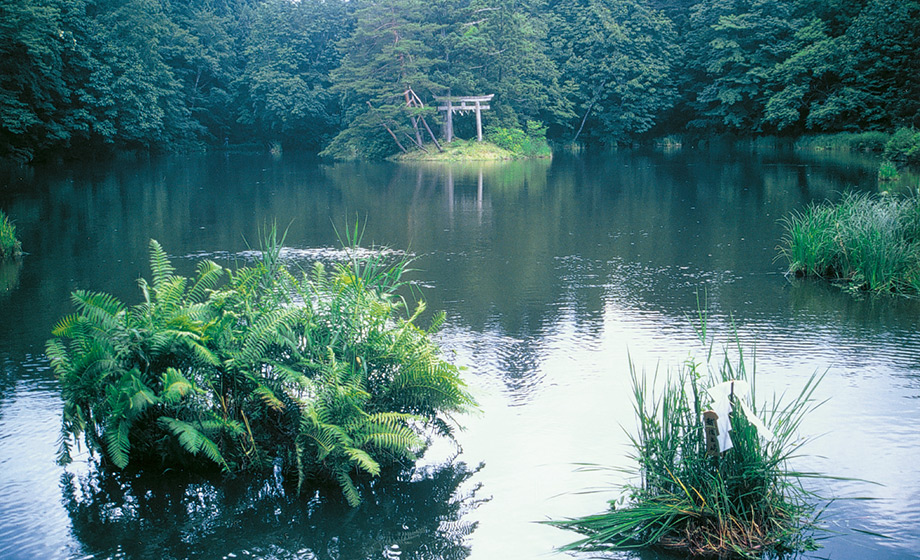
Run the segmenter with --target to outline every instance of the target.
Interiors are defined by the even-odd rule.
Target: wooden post
[[[477,133],[477,141],[482,143],[482,129],[481,108],[480,101],[476,99],[475,104],[476,119]]]
[[[446,127],[446,142],[448,143],[452,142],[453,134],[453,130],[452,119],[453,109],[451,101],[448,96],[447,104]]]

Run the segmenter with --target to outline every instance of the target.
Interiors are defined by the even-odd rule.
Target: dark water
[[[329,165],[287,154],[280,158],[236,154],[8,170],[1,176],[0,205],[15,220],[28,257],[0,269],[0,558],[469,558],[474,559],[563,558],[552,550],[574,536],[534,522],[597,512],[615,495],[606,485],[621,481],[604,474],[576,472],[578,462],[630,467],[625,428],[635,425],[629,397],[629,358],[648,371],[675,366],[700,349],[689,321],[701,293],[709,301],[711,332],[727,343],[733,322],[750,356],[755,350],[760,394],[797,390],[813,372],[828,372],[817,396],[828,401],[806,420],[801,435],[814,438],[794,466],[877,483],[834,480],[815,487],[835,498],[823,520],[834,532],[814,558],[914,558],[920,556],[920,303],[897,298],[856,298],[821,284],[788,280],[775,258],[783,214],[851,188],[876,190],[877,160],[759,149],[714,148],[557,157],[554,161],[453,166]],[[290,224],[284,253],[296,264],[336,257],[336,226],[367,218],[365,240],[413,253],[429,308],[448,312],[441,342],[460,365],[483,410],[463,419],[458,447],[442,441],[411,472],[393,473],[369,489],[366,503],[354,511],[328,490],[295,500],[270,481],[217,485],[171,473],[133,477],[100,473],[84,456],[66,470],[54,464],[61,404],[43,349],[51,328],[70,309],[69,294],[74,289],[102,290],[135,303],[137,278],[147,274],[147,244],[157,238],[184,272],[204,257],[226,262],[242,259],[266,223]]]

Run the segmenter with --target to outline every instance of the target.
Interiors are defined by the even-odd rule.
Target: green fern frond
[[[72,338],[77,335],[76,330],[81,320],[84,320],[77,314],[69,314],[61,319],[54,327],[52,331],[52,335],[58,337]]]
[[[78,311],[81,312],[88,307],[93,308],[107,315],[113,316],[118,314],[124,310],[124,305],[116,298],[109,294],[98,292],[94,292],[83,290],[77,290],[71,293],[71,299]]]
[[[224,472],[230,472],[230,467],[223,457],[216,443],[202,434],[201,452],[212,462],[221,466]]]
[[[56,461],[59,466],[65,466],[72,463],[71,448],[71,432],[66,426],[62,426],[62,429],[58,439],[58,445],[56,455]]]
[[[235,420],[227,419],[217,417],[211,420],[201,421],[201,430],[206,433],[213,434],[225,433],[232,437],[237,437],[245,435],[245,429],[241,423]]]
[[[126,420],[118,419],[109,426],[106,430],[104,436],[108,456],[114,465],[120,469],[124,469],[129,464],[130,442],[129,438],[130,430],[130,424]]]
[[[433,317],[430,325],[426,331],[426,333],[430,335],[434,334],[440,330],[440,329],[446,321],[446,312],[440,311]]]
[[[252,391],[265,405],[274,410],[280,411],[285,409],[285,405],[274,393],[271,389],[263,385],[259,385]]]
[[[80,315],[88,320],[95,329],[106,331],[116,331],[123,328],[123,315],[124,307],[118,299],[108,294],[77,290],[72,293],[71,298]]]
[[[151,239],[149,244],[150,258],[150,263],[153,279],[153,286],[155,291],[159,291],[160,285],[174,274],[175,270],[171,264],[166,253],[160,244],[156,240]]]
[[[388,431],[384,432],[366,434],[363,438],[364,444],[388,451],[400,457],[411,460],[415,460],[419,451],[424,448],[424,442],[412,431],[407,428],[397,433]]]
[[[180,372],[174,368],[170,367],[164,373],[162,377],[162,383],[163,389],[159,397],[165,402],[173,404],[180,402],[182,398],[194,390],[193,384]]]
[[[71,364],[70,355],[65,345],[58,339],[51,339],[46,342],[46,352],[53,370],[59,375],[65,373],[71,369]]]
[[[407,422],[412,421],[422,421],[422,418],[416,415],[398,412],[389,411],[385,412],[374,413],[368,416],[368,421],[388,429],[395,430],[405,427]]]
[[[357,448],[345,448],[344,452],[354,466],[364,471],[373,476],[379,476],[380,472],[380,465],[364,450]]]
[[[349,505],[353,507],[360,505],[362,500],[360,494],[351,477],[347,472],[337,472],[336,477],[344,496]]]
[[[187,338],[182,338],[186,346],[196,358],[199,363],[215,367],[219,367],[222,363],[219,357],[206,346],[200,343],[197,336],[193,337]]]
[[[224,459],[217,445],[194,426],[190,423],[166,416],[162,416],[157,420],[164,428],[176,437],[181,447],[187,452],[196,456],[200,453],[213,462],[221,466],[225,471],[229,471],[229,466]]]
[[[170,276],[155,283],[154,291],[155,295],[157,311],[162,314],[171,314],[182,305],[188,280],[187,278],[180,276]]]
[[[225,269],[212,261],[208,260],[199,263],[197,269],[197,278],[194,284],[187,294],[186,299],[187,303],[201,303],[207,300],[208,292],[216,288],[225,273]]]

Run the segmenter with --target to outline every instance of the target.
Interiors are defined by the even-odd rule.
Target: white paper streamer
[[[732,400],[730,396],[734,395],[746,418],[755,428],[760,436],[769,441],[774,440],[774,435],[753,412],[744,400],[750,393],[750,388],[748,382],[741,380],[733,380],[716,385],[709,389],[708,393],[713,400],[711,407],[713,411],[717,413],[718,441],[721,453],[734,447],[729,433],[731,429],[730,414],[732,407]]]

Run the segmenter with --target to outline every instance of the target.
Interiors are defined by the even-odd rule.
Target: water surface
[[[802,436],[814,437],[795,467],[876,482],[838,481],[818,485],[823,494],[839,498],[825,514],[825,524],[838,531],[813,558],[913,558],[920,555],[920,406],[919,302],[891,297],[854,297],[828,285],[787,279],[776,256],[783,215],[851,188],[876,191],[877,161],[867,157],[838,158],[784,150],[715,147],[672,152],[638,151],[559,157],[549,161],[454,165],[330,164],[295,155],[222,154],[4,170],[0,206],[15,220],[28,257],[0,272],[0,558],[564,558],[553,550],[574,536],[534,522],[602,511],[618,478],[576,471],[579,462],[629,467],[626,429],[633,428],[628,360],[649,372],[673,367],[701,349],[690,321],[702,296],[710,311],[710,332],[726,343],[735,328],[757,368],[760,394],[797,390],[813,372],[828,372],[816,396],[828,401],[805,421]],[[336,227],[366,218],[365,240],[415,255],[418,280],[431,309],[446,311],[449,321],[439,337],[481,404],[481,412],[464,418],[457,445],[441,441],[411,472],[394,473],[370,487],[365,505],[353,511],[334,493],[320,489],[298,500],[267,480],[216,485],[177,474],[103,475],[84,457],[65,470],[54,463],[62,404],[43,349],[53,323],[72,310],[68,295],[75,289],[102,290],[136,303],[136,279],[147,274],[147,245],[155,237],[182,271],[190,272],[201,257],[227,264],[245,259],[266,223],[288,227],[286,254],[294,267],[336,257]]]

